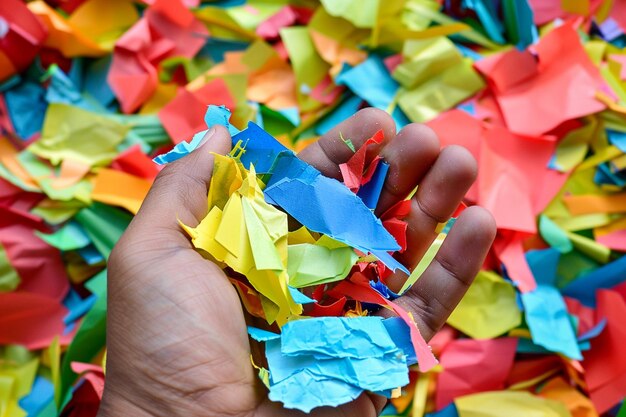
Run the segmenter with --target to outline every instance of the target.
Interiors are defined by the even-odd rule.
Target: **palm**
[[[210,415],[261,416],[300,415],[268,401],[251,366],[245,318],[237,293],[219,268],[194,251],[175,221],[177,216],[187,224],[197,224],[206,212],[206,186],[210,178],[212,158],[204,148],[165,169],[129,229],[118,244],[110,260],[107,382],[102,412],[114,415],[131,410],[135,415],[202,416]],[[402,132],[380,151],[393,164],[379,206],[381,211],[405,196],[419,183],[426,191],[414,197],[416,207],[409,216],[408,249],[401,260],[410,267],[414,267],[434,237],[436,223],[448,218],[473,180],[475,169],[466,154],[440,156],[436,138],[421,127],[413,125]],[[412,291],[400,301],[412,310],[425,337],[430,338],[443,323],[479,268],[493,237],[494,224],[487,213],[472,209],[459,221],[436,261]],[[338,177],[338,164],[348,159],[351,151],[338,141],[339,131],[350,136],[357,147],[381,127],[389,138],[394,136],[393,123],[384,113],[369,110],[344,123],[303,153],[301,157],[316,166],[326,175]],[[338,410],[314,410],[314,415],[375,416],[381,404],[379,399],[365,395]],[[230,143],[228,135],[220,129],[205,147],[214,152],[226,153]],[[454,183],[433,198],[428,187],[444,180]],[[392,280],[398,285],[404,277],[397,275]],[[445,299],[436,293],[437,288],[445,290]],[[445,158],[444,165],[434,162]]]

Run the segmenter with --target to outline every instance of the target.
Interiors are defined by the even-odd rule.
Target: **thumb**
[[[166,246],[189,246],[189,242],[181,232],[177,219],[188,225],[193,226],[197,225],[207,212],[207,195],[213,169],[214,153],[225,154],[231,150],[231,138],[227,130],[221,126],[214,126],[206,133],[198,147],[190,154],[166,166],[156,178],[137,215],[133,220],[127,232],[133,234],[137,233],[160,240]]]

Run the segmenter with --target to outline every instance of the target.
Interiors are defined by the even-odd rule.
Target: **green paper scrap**
[[[591,239],[580,234],[568,232],[567,236],[575,248],[592,259],[600,263],[606,263],[609,261],[611,254],[611,250],[605,246]]]
[[[73,160],[93,166],[104,166],[117,156],[116,148],[123,140],[130,128],[120,124],[107,117],[65,104],[54,103],[49,106],[47,111],[41,139],[31,145],[28,150],[42,158],[50,160],[52,164],[57,165],[64,159]],[[98,129],[93,129],[93,126],[98,126]]]
[[[428,21],[437,23],[441,25],[458,23],[456,20],[438,11],[441,5],[438,2],[430,0],[407,0],[406,7],[407,11],[412,13],[405,19],[412,19],[416,16],[423,21]],[[483,47],[493,50],[497,50],[503,47],[493,42],[481,33],[478,31],[471,29],[457,34],[460,38],[465,39]]]
[[[28,184],[24,182],[10,171],[0,162],[0,177],[4,179],[10,183],[26,191],[37,192],[41,192],[38,188]]]
[[[379,11],[382,5],[380,0],[321,0],[322,4],[327,12],[334,17],[340,17],[348,21],[358,28],[373,28],[377,23]]]
[[[105,345],[106,336],[107,276],[107,270],[103,270],[89,280],[86,286],[97,298],[96,302],[89,312],[85,316],[80,324],[80,328],[69,346],[63,358],[61,366],[61,385],[60,394],[64,398],[75,379],[76,375],[71,368],[71,362],[75,361],[89,363],[100,352]]]
[[[67,201],[56,201],[51,205],[41,204],[32,209],[31,213],[43,219],[48,223],[52,225],[58,225],[67,221],[75,215],[80,210],[85,207],[85,203],[78,200],[71,200]]]
[[[226,13],[237,23],[243,28],[254,30],[265,20],[279,11],[282,7],[287,5],[289,1],[283,0],[273,0],[271,1],[251,1],[247,2],[249,7],[241,6],[237,6],[226,9]]]
[[[20,277],[12,266],[5,250],[1,242],[0,243],[0,293],[5,292],[12,291],[17,288],[20,282]]]
[[[500,417],[505,415],[509,417],[571,417],[571,413],[563,403],[556,401],[543,398],[524,391],[503,390],[499,391],[484,392],[463,396],[454,400],[459,417]]]
[[[620,409],[616,417],[626,417],[626,402],[624,402],[620,408]]]
[[[522,322],[522,314],[518,306],[516,292],[512,284],[493,272],[480,271],[464,297],[448,319],[447,323],[474,339],[488,339],[497,337],[504,334],[510,330],[519,326]]]
[[[83,209],[76,214],[75,219],[83,227],[85,232],[93,243],[98,251],[107,259],[112,249],[123,233],[132,219],[132,216],[125,211],[99,203],[95,203],[91,206]]]
[[[539,218],[539,231],[543,239],[552,247],[562,253],[570,252],[573,248],[573,244],[569,238],[567,233],[562,230],[558,225],[545,215],[541,215]]]
[[[555,165],[561,172],[567,172],[573,169],[583,161],[589,149],[589,145],[598,127],[597,119],[592,119],[591,123],[579,129],[574,130],[567,134],[559,143],[557,147],[554,159]]]
[[[392,75],[394,79],[407,89],[413,89],[449,68],[459,64],[463,61],[462,55],[453,43],[446,37],[437,37],[437,38],[421,40],[410,40],[405,42],[402,53],[404,60],[400,65],[398,65]]]
[[[318,106],[318,102],[307,95],[323,80],[329,69],[330,65],[323,60],[317,52],[312,42],[308,29],[305,27],[288,27],[280,30],[280,35],[284,43],[290,59],[296,78],[297,86],[296,88],[301,111],[306,111]]]
[[[451,108],[474,94],[484,87],[484,83],[482,79],[472,67],[472,61],[465,57],[461,62],[447,69],[426,81],[414,89],[401,91],[398,96],[398,104],[411,121],[420,123],[432,120],[442,112]]]
[[[333,248],[326,247],[319,241],[314,244],[303,243],[289,246],[288,251],[289,262],[288,265],[289,285],[293,287],[298,288],[328,283],[338,281],[344,279],[349,273],[352,267],[359,258],[352,248],[344,245]]]
[[[93,186],[91,182],[85,179],[81,180],[75,184],[62,188],[55,188],[52,182],[57,175],[54,168],[28,150],[20,152],[17,158],[18,160],[31,177],[35,179],[43,191],[51,200],[62,201],[78,200],[86,204],[91,203],[91,193]]]
[[[420,260],[418,264],[413,270],[401,289],[398,294],[403,294],[411,288],[431,263],[444,241],[447,234],[440,233],[427,250],[423,256]]]
[[[46,234],[36,231],[35,234],[50,245],[60,250],[65,251],[75,250],[87,246],[90,242],[89,238],[78,224],[74,222],[69,222],[55,232],[51,234]]]

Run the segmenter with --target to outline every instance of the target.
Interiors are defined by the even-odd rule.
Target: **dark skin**
[[[118,416],[187,416],[286,417],[306,415],[298,411],[285,409],[269,400],[250,363],[250,350],[244,313],[238,295],[220,268],[197,254],[177,222],[177,218],[194,227],[207,213],[207,194],[213,163],[211,152],[226,154],[230,149],[230,137],[224,128],[216,127],[205,144],[188,156],[168,166],[160,173],[139,212],[115,248],[109,259],[107,359],[106,385],[99,417]],[[381,110],[365,109],[344,122],[298,155],[329,177],[340,178],[338,165],[348,160],[353,152],[340,140],[340,132],[358,148],[380,128],[385,132],[385,143],[367,151],[382,155],[391,165],[377,212],[381,213],[405,197],[419,184],[408,219],[408,250],[398,258],[410,269],[414,268],[436,236],[435,227],[451,216],[476,176],[476,162],[466,149],[454,146],[440,150],[436,134],[423,125],[411,124],[396,134],[393,120]],[[481,266],[495,236],[496,227],[492,216],[481,207],[470,207],[461,214],[434,260],[411,290],[396,301],[411,312],[424,338],[428,340],[438,331],[464,294]],[[312,411],[309,416],[374,417],[381,412],[386,399],[364,393],[353,402],[336,408],[320,408]],[[389,281],[397,291],[407,276],[398,271]]]

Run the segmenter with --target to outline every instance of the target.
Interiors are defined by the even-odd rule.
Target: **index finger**
[[[299,158],[309,163],[319,170],[323,175],[340,180],[341,176],[339,165],[348,161],[354,153],[344,141],[350,140],[356,151],[370,138],[381,129],[385,139],[379,144],[373,145],[367,150],[368,156],[377,155],[387,142],[395,136],[395,123],[389,114],[377,108],[364,108],[325,134],[317,141],[310,145],[299,153]]]

